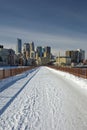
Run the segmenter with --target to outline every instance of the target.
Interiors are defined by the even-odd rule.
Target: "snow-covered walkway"
[[[11,82],[10,86],[0,91],[0,130],[87,130],[87,92],[86,88],[87,80],[82,81],[76,78],[77,81],[75,83],[75,76],[72,80],[71,78],[74,76],[70,75],[66,76],[68,74],[64,73],[58,72],[52,69],[45,67],[41,67],[33,71],[23,78],[20,78],[19,80]],[[82,88],[83,86],[84,84],[84,88]],[[84,82],[83,83],[83,84],[80,83]]]

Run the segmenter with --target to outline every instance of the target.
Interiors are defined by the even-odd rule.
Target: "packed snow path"
[[[35,70],[30,73],[25,77],[17,81],[6,89],[2,89],[0,93],[0,111],[1,109],[0,118],[0,130],[87,130],[87,95],[80,91],[79,85],[72,81],[65,78],[61,75],[56,73],[53,70],[46,67],[39,67],[41,68]]]

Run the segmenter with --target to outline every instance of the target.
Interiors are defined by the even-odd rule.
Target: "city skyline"
[[[2,44],[6,47],[13,48],[15,49],[16,45],[16,39],[18,38],[22,39],[22,42],[28,42],[35,41],[33,42],[37,45],[36,46],[42,45],[40,46],[45,46],[47,45],[52,47],[52,51],[53,53],[58,54],[60,50],[61,53],[69,49],[69,50],[74,49],[74,50],[80,48],[86,51],[86,59],[87,57],[87,53],[86,49],[87,43],[87,20],[86,16],[87,10],[86,6],[87,4],[86,0],[82,1],[81,0],[77,1],[73,0],[65,0],[67,1],[61,0],[31,0],[33,1],[25,0],[27,1],[21,0],[16,1],[18,0],[13,1],[11,0],[5,1],[7,0],[1,0],[0,7],[0,44]]]

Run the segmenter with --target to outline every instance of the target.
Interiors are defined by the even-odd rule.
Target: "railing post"
[[[5,69],[3,69],[3,78],[5,78]]]
[[[86,80],[87,78],[87,68],[86,70]]]
[[[12,69],[10,69],[10,76],[12,76]]]

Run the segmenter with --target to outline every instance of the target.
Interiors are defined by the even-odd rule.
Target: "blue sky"
[[[0,44],[2,44],[6,47],[14,48],[15,50],[17,39],[18,37],[22,39],[22,43],[34,41],[34,42],[36,46],[40,45],[44,46],[48,45],[52,47],[52,52],[56,54],[58,54],[60,50],[61,55],[65,50],[72,49],[76,49],[80,48],[85,50],[86,52],[87,50],[87,1],[85,0],[0,0]]]

